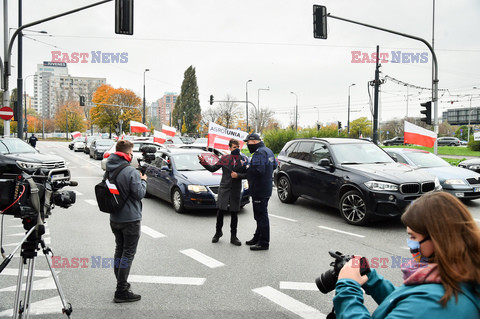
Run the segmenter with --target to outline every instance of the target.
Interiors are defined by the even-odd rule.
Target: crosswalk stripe
[[[97,201],[95,200],[89,199],[87,199],[84,201],[93,206],[97,206]]]
[[[128,282],[145,283],[167,284],[186,285],[203,285],[207,278],[186,277],[182,277],[160,276],[155,276],[133,275],[129,275],[128,280],[130,281]]]
[[[286,217],[278,216],[279,215],[268,214],[268,216],[274,217],[280,219],[286,220],[288,221],[297,222],[297,220],[291,219]]]
[[[167,236],[147,226],[143,225],[141,227],[141,231],[147,235],[151,236],[151,237],[156,239],[157,238],[162,238]]]
[[[324,226],[317,226],[320,228],[336,232],[349,235],[358,237],[363,238],[366,236],[362,235],[361,235],[353,233],[340,230]]]
[[[212,258],[194,249],[187,249],[185,250],[181,250],[180,252],[205,265],[208,267],[213,268],[224,266],[224,264],[223,263]]]
[[[19,271],[18,269],[9,268],[5,268],[0,274],[0,276],[2,275],[13,276],[17,276]],[[51,275],[51,271],[35,270],[34,275],[36,277],[47,277]],[[25,268],[24,271],[24,276],[26,276],[28,272]]]
[[[38,315],[54,313],[62,314],[62,310],[63,306],[62,302],[59,296],[39,301],[30,304],[30,315]],[[0,317],[13,316],[13,309],[9,309],[4,311],[0,312]]]
[[[317,291],[319,290],[315,283],[311,282],[294,282],[282,281],[278,284],[280,289],[289,290],[293,290],[312,291]]]
[[[252,291],[266,298],[280,306],[296,314],[302,318],[311,319],[325,319],[326,315],[322,313],[318,310],[299,301],[269,286],[253,289]]]
[[[47,290],[56,289],[55,281],[54,281],[53,277],[49,277],[44,279],[38,280],[33,282],[33,289],[31,290]],[[15,291],[16,291],[16,284],[15,286],[5,287],[7,288],[0,289],[0,292]],[[23,292],[25,289],[25,283],[23,283],[22,288]]]

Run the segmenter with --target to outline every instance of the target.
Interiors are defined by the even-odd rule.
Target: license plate
[[[480,192],[480,187],[474,187],[473,190],[475,192]]]

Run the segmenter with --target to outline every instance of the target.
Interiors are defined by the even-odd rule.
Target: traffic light
[[[341,130],[342,129],[342,125],[340,121],[337,122],[338,130]]]
[[[210,99],[209,102],[211,106],[214,102],[214,96],[212,95],[210,95]]]
[[[327,39],[327,11],[325,6],[315,5],[313,7],[313,16],[314,34],[314,38],[325,39]]]
[[[425,110],[421,110],[421,112],[420,113],[425,115],[426,116],[425,118],[421,118],[421,121],[425,122],[426,124],[430,125],[432,124],[431,115],[431,101],[427,101],[429,102],[421,103],[422,108],[423,107],[425,107]]]
[[[85,106],[85,96],[80,96],[80,106]]]
[[[133,35],[133,28],[134,0],[115,0],[115,33],[120,34]]]

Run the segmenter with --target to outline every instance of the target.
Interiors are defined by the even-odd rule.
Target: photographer
[[[407,228],[408,242],[413,258],[411,262],[401,265],[404,281],[402,286],[396,287],[373,270],[367,275],[361,276],[359,267],[352,267],[352,259],[340,271],[336,288],[336,295],[333,300],[337,318],[480,318],[480,229],[465,206],[456,197],[444,192],[425,194],[412,203],[401,219]],[[364,305],[362,287],[379,305],[372,316]]]

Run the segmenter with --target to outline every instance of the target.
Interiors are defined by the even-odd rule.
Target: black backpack
[[[130,165],[129,163],[125,162],[113,171],[111,177],[107,178],[110,173],[106,172],[105,173],[102,181],[95,186],[95,193],[97,201],[100,211],[111,214],[114,214],[121,210],[125,204],[128,198],[124,198],[116,186],[116,178],[121,171],[126,167]]]

